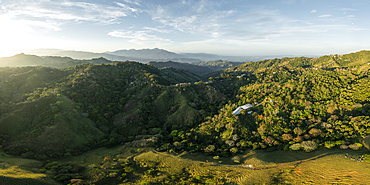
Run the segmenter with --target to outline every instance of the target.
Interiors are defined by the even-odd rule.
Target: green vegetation
[[[369,122],[370,110],[369,104],[370,90],[369,78],[368,74],[369,70],[369,52],[362,51],[357,53],[341,56],[325,56],[317,59],[297,58],[291,58],[277,59],[242,65],[237,67],[227,69],[221,76],[213,79],[212,86],[216,86],[226,81],[231,85],[241,88],[233,95],[237,98],[229,98],[229,102],[221,109],[219,113],[188,132],[183,136],[175,134],[176,141],[182,143],[182,150],[193,151],[191,152],[202,151],[215,155],[227,156],[234,155],[249,148],[265,148],[269,150],[284,149],[312,151],[321,146],[329,148],[335,147],[348,148],[356,150],[362,147],[361,141],[370,134]],[[236,116],[232,114],[233,110],[247,103],[251,103],[256,106],[249,109],[251,115],[244,111]],[[323,68],[324,64],[329,63],[325,60],[335,61],[337,62],[328,62],[344,65],[339,67]],[[349,58],[353,59],[356,64],[340,62]],[[172,145],[172,149],[177,150],[171,141],[171,136],[169,141]],[[241,82],[247,82],[247,85],[240,86]]]
[[[209,61],[201,62],[202,61],[196,62],[192,62],[193,65],[204,66],[218,67],[219,68],[218,70],[230,68],[230,67],[237,66],[243,64],[243,62],[234,62],[228,61],[217,60],[213,61]]]
[[[90,60],[79,60],[73,59],[69,57],[47,56],[42,56],[42,57],[34,55],[29,55],[23,53],[10,57],[8,57],[0,58],[0,67],[14,67],[35,66],[41,66],[58,68],[62,68],[71,67],[76,65],[87,64],[105,64],[113,62],[106,59],[101,57],[99,58],[94,58]]]
[[[148,64],[152,65],[158,68],[173,68],[186,70],[196,75],[201,76],[211,72],[216,71],[207,66],[199,66],[187,63],[181,63],[169,61],[167,62],[156,62],[152,61],[154,62],[149,62]]]
[[[368,166],[368,153],[364,148],[369,148],[370,124],[370,52],[362,51],[346,55],[334,55],[317,58],[299,57],[267,60],[235,66],[216,73],[208,74],[209,78],[200,77],[182,69],[168,68],[159,69],[151,65],[128,61],[124,62],[106,63],[102,58],[88,64],[70,65],[66,68],[36,67],[0,67],[0,151],[0,172],[3,183],[27,180],[31,183],[117,184],[121,183],[132,184],[262,184],[307,183],[322,184],[343,182],[366,184],[365,180],[359,182],[356,178],[364,178],[368,172],[359,170]],[[13,158],[7,154],[40,160],[34,167],[24,158],[26,166],[8,162]],[[236,108],[249,103],[254,106],[236,115],[232,114]],[[67,63],[71,59],[62,57],[46,59]],[[205,65],[234,65],[222,60]],[[351,167],[349,171],[334,167],[333,163]],[[316,169],[327,171],[334,170],[320,177]],[[350,157],[360,161],[352,161]],[[101,149],[104,154],[98,154]]]
[[[159,68],[171,68],[182,69],[190,72],[196,75],[201,76],[207,75],[207,74],[225,69],[242,64],[244,63],[240,62],[233,62],[227,61],[217,60],[215,61],[197,62],[187,63],[171,62],[173,61],[163,62],[150,62],[147,64],[153,65]],[[193,80],[188,80],[191,81]]]

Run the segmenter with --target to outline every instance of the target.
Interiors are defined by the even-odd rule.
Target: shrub
[[[150,129],[149,130],[149,134],[153,135],[157,134],[162,130],[159,128],[152,128]]]
[[[183,144],[179,142],[174,142],[173,144],[176,149],[179,150],[183,148]]]
[[[260,147],[259,144],[260,143],[254,142],[252,145],[253,150],[258,149]]]
[[[344,144],[343,143],[340,147],[340,149],[348,149],[348,146]]]
[[[207,146],[204,150],[205,152],[210,153],[215,151],[215,146],[214,145],[211,145]]]
[[[289,147],[291,150],[296,150],[294,151],[299,150],[301,149],[301,144],[299,143],[295,143],[297,144],[294,144]]]
[[[263,149],[267,147],[264,143],[260,142],[259,144],[262,149],[263,147]]]
[[[356,144],[352,144],[348,146],[350,148],[354,150],[359,150],[363,145],[359,143],[354,143]]]
[[[167,143],[162,145],[156,150],[161,151],[166,151],[170,149],[171,148],[171,144],[169,143]]]
[[[264,138],[264,142],[267,144],[271,144],[272,142],[272,137],[270,136],[266,137],[268,138]]]
[[[309,132],[309,134],[313,136],[314,137],[316,137],[322,134],[322,131],[320,129],[312,128]]]
[[[234,154],[238,152],[238,149],[235,147],[234,147],[230,149],[230,152],[234,153]]]
[[[293,139],[293,141],[297,143],[302,142],[303,141],[303,137],[299,136]]]
[[[232,159],[233,162],[236,163],[241,163],[241,160],[239,156],[234,156]]]
[[[247,147],[252,146],[252,142],[251,141],[241,140],[239,143],[241,147]]]
[[[299,127],[295,127],[297,128],[294,128],[293,132],[297,135],[299,136],[299,135],[303,134],[303,130]]]
[[[331,148],[335,146],[336,145],[335,141],[326,141],[324,144],[326,148],[330,149]]]
[[[313,151],[317,149],[318,145],[316,142],[312,141],[303,141],[301,144],[301,148],[302,146],[305,152],[309,152]]]
[[[284,134],[283,133],[282,138],[284,141],[289,141],[293,139],[293,136],[290,134]]]
[[[239,140],[239,136],[237,134],[233,134],[235,135],[232,135],[232,139],[235,141]]]
[[[358,145],[361,149],[363,145],[360,143],[354,143],[357,145]]]
[[[335,144],[338,146],[340,146],[346,142],[343,140],[338,140],[340,141],[336,141]]]
[[[227,140],[225,143],[230,146],[234,146],[235,145],[235,141],[233,140]]]

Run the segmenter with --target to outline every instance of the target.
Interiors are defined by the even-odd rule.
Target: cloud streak
[[[161,24],[164,26],[167,26],[177,31],[189,33],[193,34],[198,32],[205,33],[213,33],[220,29],[224,25],[220,24],[221,20],[227,18],[235,12],[232,10],[217,10],[214,8],[218,4],[211,1],[202,0],[194,3],[189,2],[185,1],[177,2],[166,5],[157,5],[154,10],[150,9],[145,10],[147,13],[152,16],[152,20]],[[189,11],[183,11],[184,9]]]
[[[326,14],[318,16],[319,18],[323,18],[332,17],[332,15],[330,14]]]
[[[59,26],[66,23],[70,21],[77,22],[83,22],[87,21],[101,24],[105,25],[110,24],[117,24],[122,22],[118,19],[132,15],[141,11],[140,9],[131,7],[122,3],[102,4],[84,2],[62,1],[49,1],[28,1],[26,2],[20,1],[5,5],[0,12],[0,16],[5,16],[11,19],[15,20],[19,20],[32,21],[36,20],[40,22],[44,22],[44,25],[49,24],[43,27],[52,27]],[[60,28],[54,28],[51,30],[60,30]]]
[[[137,44],[147,44],[150,42],[155,42],[168,43],[172,41],[168,39],[164,39],[155,35],[152,35],[148,34],[148,31],[130,31],[120,30],[118,31],[113,31],[108,33],[109,36],[115,37],[129,39],[129,42]]]

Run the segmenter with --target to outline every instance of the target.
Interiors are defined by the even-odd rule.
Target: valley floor
[[[199,153],[191,154],[187,153],[173,154],[158,152],[150,148],[127,148],[123,146],[114,148],[100,148],[77,156],[64,159],[58,162],[72,162],[80,165],[86,168],[86,174],[85,178],[93,178],[93,169],[99,168],[108,157],[119,161],[125,159],[130,158],[140,164],[143,168],[155,170],[156,174],[148,175],[147,171],[141,174],[137,173],[134,178],[119,182],[115,179],[100,181],[96,181],[96,184],[141,184],[157,182],[161,178],[167,178],[168,174],[173,176],[187,174],[183,179],[187,177],[197,179],[201,182],[212,184],[370,184],[370,163],[366,161],[360,163],[350,158],[357,159],[367,151],[363,150],[355,151],[351,150],[329,149],[322,149],[308,153],[300,151],[278,151],[268,152],[264,150],[248,150],[236,157],[241,163],[234,163],[235,159],[211,156],[207,156]],[[48,171],[42,171],[42,162],[34,160],[20,158],[0,153],[0,184],[59,184],[52,180],[54,176]],[[203,182],[202,178],[208,180]]]

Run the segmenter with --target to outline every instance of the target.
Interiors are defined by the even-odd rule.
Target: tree
[[[238,149],[235,147],[234,147],[230,149],[230,153],[231,151],[234,155],[235,154],[238,152]]]
[[[363,145],[359,143],[354,143],[356,144],[352,144],[348,146],[350,148],[354,150],[359,150]]]
[[[297,144],[294,144],[289,147],[291,150],[296,150],[294,151],[299,150],[301,149],[301,144],[299,143],[295,143]]]
[[[297,128],[294,128],[293,132],[297,135],[299,136],[302,135],[303,131],[300,127],[295,127]]]
[[[203,150],[207,153],[210,153],[215,151],[215,146],[214,145],[210,145],[208,146]]]
[[[293,141],[297,143],[302,142],[303,141],[303,137],[299,136],[293,139]]]
[[[282,138],[284,141],[289,141],[293,139],[293,136],[290,134],[284,134],[283,133]]]
[[[304,151],[309,152],[313,151],[317,149],[318,145],[316,142],[312,141],[304,141],[301,143],[301,147],[303,147]]]
[[[322,134],[322,131],[321,130],[316,128],[312,128],[309,132],[310,135],[314,137],[316,137]]]

